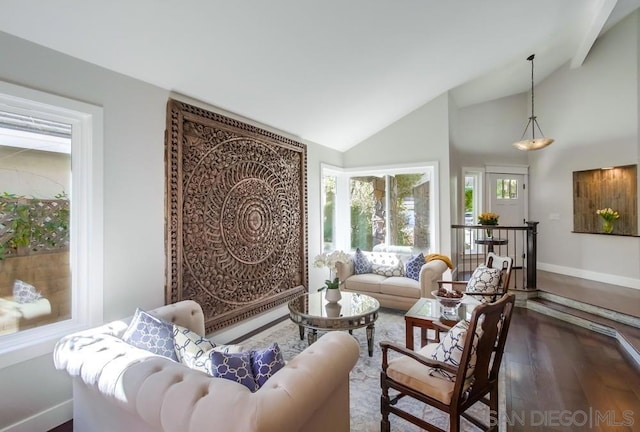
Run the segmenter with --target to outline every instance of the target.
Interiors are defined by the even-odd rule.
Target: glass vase
[[[604,233],[612,233],[614,227],[613,226],[613,221],[603,220],[602,227]]]

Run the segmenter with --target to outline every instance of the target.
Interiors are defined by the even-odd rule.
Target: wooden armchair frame
[[[498,375],[516,296],[508,293],[495,303],[488,303],[477,306],[472,313],[459,367],[439,362],[397,344],[389,342],[381,342],[382,354],[382,368],[380,379],[382,392],[381,397],[381,431],[386,432],[390,430],[389,414],[394,414],[428,431],[437,432],[445,431],[395,406],[400,398],[407,396],[436,408],[449,414],[449,432],[458,432],[460,428],[460,420],[461,416],[483,430],[497,430],[498,408]],[[445,403],[431,395],[420,392],[408,384],[401,383],[386,375],[390,364],[388,351],[395,351],[416,361],[425,368],[441,369],[456,375],[450,403]],[[490,425],[486,425],[465,412],[470,407],[478,401],[485,403],[489,406],[491,417]],[[465,383],[469,367],[474,339],[477,339],[476,363],[471,376],[473,381],[470,387],[466,388]],[[392,398],[389,393],[391,388],[399,394]],[[480,336],[476,331],[479,325],[483,329]]]

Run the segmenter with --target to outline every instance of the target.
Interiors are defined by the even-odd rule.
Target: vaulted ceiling
[[[639,7],[640,0],[309,0],[106,0],[1,0],[0,30],[126,75],[172,90],[328,147],[344,151],[450,89],[457,105],[464,106],[526,91],[530,85],[528,55],[536,52],[536,83],[568,61],[573,68],[581,66],[597,36]]]

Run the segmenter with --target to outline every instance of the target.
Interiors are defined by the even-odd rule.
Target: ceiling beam
[[[584,37],[571,61],[570,67],[573,69],[581,66],[585,60],[589,52],[610,16],[616,5],[619,0],[600,0],[596,7],[591,23],[587,27]]]

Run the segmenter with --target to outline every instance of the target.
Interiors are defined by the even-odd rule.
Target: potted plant
[[[351,258],[350,255],[342,251],[336,250],[331,252],[319,254],[314,259],[314,266],[320,268],[325,267],[329,268],[330,274],[330,278],[325,280],[325,287],[320,288],[318,291],[324,290],[326,288],[325,298],[327,301],[335,303],[341,299],[341,294],[339,289],[340,283],[338,276],[333,277],[336,271],[336,262],[349,262]]]

